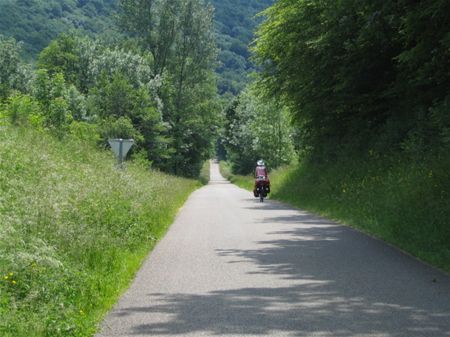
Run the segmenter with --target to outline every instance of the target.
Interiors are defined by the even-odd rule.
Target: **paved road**
[[[262,205],[247,192],[228,183],[218,173],[217,165],[212,165],[212,182],[192,195],[164,239],[160,242],[144,264],[131,287],[104,321],[99,337],[156,336],[375,336],[433,337],[450,336],[450,277],[413,259],[386,245],[349,228],[269,200]]]

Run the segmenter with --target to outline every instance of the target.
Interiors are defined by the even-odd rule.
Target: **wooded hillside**
[[[257,18],[256,15],[272,4],[275,0],[212,0],[215,10],[215,18],[216,24],[218,45],[220,50],[219,57],[219,67],[217,71],[219,75],[218,89],[220,93],[229,92],[235,94],[239,93],[244,87],[247,82],[246,74],[254,70],[254,66],[249,60],[250,52],[248,47],[254,38],[254,30],[262,18]]]
[[[24,50],[25,55],[31,58],[36,56],[39,52],[49,44],[49,42],[63,32],[75,29],[79,30],[92,36],[95,34],[112,35],[116,33],[113,20],[112,15],[117,9],[117,0],[51,0],[47,1],[39,0],[0,0],[0,34],[13,38],[24,43]]]
[[[56,37],[63,32],[79,31],[92,37],[101,36],[103,40],[113,41],[118,39],[122,33],[117,29],[115,16],[118,11],[118,0],[95,0],[91,1],[81,0],[52,0],[48,1],[38,0],[0,0],[0,34],[11,37],[24,43],[23,53],[28,59],[32,59]],[[219,76],[218,87],[220,93],[229,92],[236,95],[247,83],[246,74],[255,68],[248,59],[250,54],[248,47],[253,38],[253,32],[259,21],[255,15],[272,4],[274,0],[253,0],[249,1],[237,0],[210,0],[215,8],[214,14],[215,18],[217,42],[220,50],[217,72]]]

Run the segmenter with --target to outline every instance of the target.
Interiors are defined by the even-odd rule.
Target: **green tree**
[[[51,75],[45,70],[42,69],[36,72],[36,79],[33,85],[33,93],[40,104],[43,117],[43,122],[44,126],[55,131],[58,136],[62,136],[67,133],[69,124],[72,122],[73,118],[69,103],[65,99],[68,89],[63,74],[58,73]]]
[[[213,72],[215,66],[216,52],[213,25],[213,11],[211,6],[207,6],[202,0],[173,0],[161,2],[151,1],[125,0],[120,2],[122,11],[121,20],[123,28],[138,39],[143,47],[153,55],[154,62],[155,76],[162,76],[162,87],[158,90],[163,104],[163,119],[169,127],[169,134],[174,152],[172,156],[165,162],[164,169],[178,174],[192,176],[198,175],[202,162],[210,156],[218,128],[218,108],[215,78]]]
[[[155,100],[151,97],[145,87],[135,88],[131,85],[126,77],[120,73],[116,73],[112,77],[104,76],[102,81],[91,91],[90,101],[91,115],[95,116],[100,122],[102,126],[102,133],[105,138],[115,138],[130,137],[135,139],[138,150],[142,150],[146,151],[148,159],[152,161],[159,166],[162,160],[170,153],[170,149],[167,144],[166,133],[166,128],[162,121],[161,116],[157,108]]]
[[[17,42],[12,38],[7,38],[0,35],[0,101],[6,99],[10,94],[12,90],[18,90],[24,92],[29,92],[29,83],[32,77],[31,71],[29,66],[24,64],[23,63],[20,58],[21,44]]]
[[[54,40],[39,54],[37,64],[38,68],[42,69],[46,69],[49,73],[51,75],[58,73],[64,74],[65,79],[70,83],[72,83],[80,87],[80,73],[82,72],[80,56],[78,50],[78,44],[76,39],[73,35],[63,34]]]
[[[174,0],[165,1],[160,3],[154,0],[121,0],[119,3],[121,12],[120,23],[123,29],[139,40],[142,46],[151,52],[155,61],[155,74],[162,75],[165,69],[167,60],[170,56],[176,33],[176,24],[178,9],[178,1]]]
[[[225,144],[229,160],[232,162],[234,171],[237,173],[246,174],[252,172],[258,159],[263,158],[272,169],[284,164],[290,163],[295,156],[292,137],[292,127],[290,123],[290,119],[289,112],[286,107],[280,106],[275,100],[264,98],[254,84],[247,87],[239,97],[230,105],[226,111]]]
[[[3,112],[5,116],[9,120],[11,124],[16,125],[25,125],[32,124],[33,126],[40,127],[42,122],[42,117],[40,111],[39,105],[33,97],[29,95],[17,94],[9,96],[7,101],[2,108]]]
[[[341,1],[329,2],[301,0],[281,0],[265,12],[267,19],[259,29],[255,48],[257,60],[263,69],[263,79],[261,83],[271,94],[280,98],[290,107],[302,135],[301,144],[317,160],[331,160],[343,156],[362,155],[372,149],[384,152],[388,148],[392,151],[399,151],[406,142],[422,152],[431,150],[443,138],[432,135],[445,133],[448,124],[435,128],[438,118],[441,124],[449,121],[436,111],[444,111],[439,106],[446,106],[450,89],[448,42],[449,2],[440,0],[411,2],[353,1]]]

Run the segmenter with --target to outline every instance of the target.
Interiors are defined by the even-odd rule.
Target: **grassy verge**
[[[125,171],[115,169],[113,156],[107,151],[98,151],[95,146],[76,140],[59,141],[43,133],[5,126],[0,127],[0,337],[41,336],[89,336],[94,334],[98,323],[128,285],[144,258],[163,234],[190,193],[199,186],[199,182],[169,176],[161,173],[150,171],[141,165],[130,163]]]
[[[387,158],[375,160],[342,162],[327,166],[309,165],[295,165],[281,168],[271,172],[272,193],[271,197],[345,223],[360,229],[396,246],[433,265],[450,272],[450,187],[450,159],[444,156],[439,158],[428,158],[419,162],[403,159],[394,160]],[[232,181],[244,188],[251,189],[252,177],[240,177],[232,176]]]
[[[219,165],[220,171],[223,177],[224,177],[234,184],[245,189],[252,191],[254,186],[254,179],[252,175],[243,176],[241,175],[237,175],[232,173],[231,166],[228,162],[224,161],[220,161]]]
[[[201,170],[199,178],[200,182],[204,185],[208,184],[208,183],[210,179],[210,162],[208,159],[203,165],[202,169]]]

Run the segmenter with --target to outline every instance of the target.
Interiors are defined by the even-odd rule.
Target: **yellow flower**
[[[4,280],[9,280],[7,279],[9,278],[7,274],[5,277],[4,275]]]
[[[10,272],[9,275],[11,277],[15,274],[12,272]]]
[[[12,284],[15,285],[16,283],[15,279],[14,281],[13,279]]]

